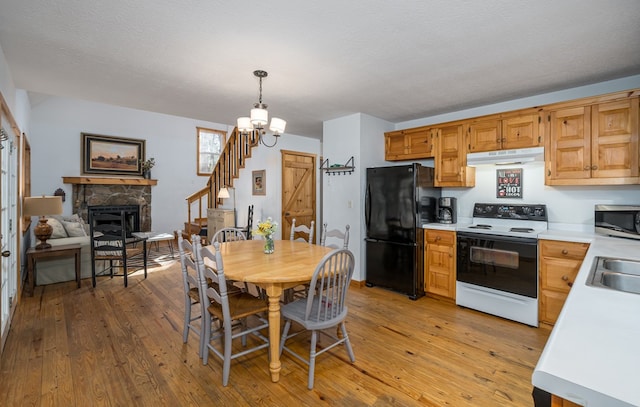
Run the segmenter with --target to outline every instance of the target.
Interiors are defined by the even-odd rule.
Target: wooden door
[[[638,176],[638,98],[599,104],[592,107],[591,145],[592,149],[591,176],[595,178],[621,178]]]
[[[455,299],[455,232],[432,230],[426,230],[425,243],[426,247],[425,254],[425,266],[427,273],[425,280],[425,291],[429,293],[436,294],[448,298]]]
[[[510,149],[534,147],[538,146],[542,144],[542,138],[540,134],[539,127],[540,117],[536,114],[532,115],[527,115],[509,118],[502,120],[502,149]]]
[[[547,177],[551,180],[562,179],[589,179],[591,172],[590,114],[590,107],[580,106],[550,112],[549,119],[550,157]]]
[[[296,224],[299,225],[303,224],[309,226],[312,221],[316,222],[316,156],[312,154],[282,150],[282,222],[281,227],[282,239],[288,239],[290,234],[292,219],[296,218]],[[318,228],[316,224],[314,233],[317,237]],[[314,238],[314,243],[318,240]]]
[[[467,131],[468,137],[469,138],[468,143],[469,152],[495,151],[501,148],[502,132],[500,120],[484,120],[476,122],[470,124]]]

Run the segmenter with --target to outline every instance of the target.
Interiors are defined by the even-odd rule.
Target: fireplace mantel
[[[63,177],[63,183],[68,184],[91,185],[128,185],[153,186],[157,185],[158,180],[151,179],[137,178],[115,177],[82,176],[78,177]]]

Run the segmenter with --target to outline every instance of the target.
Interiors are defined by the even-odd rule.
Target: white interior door
[[[3,348],[10,326],[11,310],[16,301],[18,285],[17,262],[18,255],[16,251],[17,243],[17,235],[16,231],[17,225],[17,198],[17,165],[14,133],[8,129],[6,121],[0,119],[0,135],[2,139],[7,138],[7,140],[0,142],[2,148],[0,156],[0,168],[1,172],[0,179],[0,251],[2,255],[0,259],[1,277],[0,300],[0,325],[1,339],[0,350]]]

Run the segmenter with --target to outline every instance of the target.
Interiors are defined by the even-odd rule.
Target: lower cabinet
[[[435,294],[439,296],[455,300],[456,288],[456,233],[452,231],[425,229],[425,257],[424,261],[425,267],[425,292],[429,294]]]
[[[217,231],[223,228],[228,227],[235,227],[234,210],[219,209],[209,208],[207,210],[207,238],[208,242],[211,242],[213,237]]]
[[[553,325],[556,321],[589,247],[588,243],[571,242],[552,240],[539,240],[539,273],[540,285],[539,321],[546,324]]]

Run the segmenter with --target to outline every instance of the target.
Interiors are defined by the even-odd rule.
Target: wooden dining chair
[[[313,244],[314,234],[314,221],[311,220],[310,227],[304,225],[300,225],[296,226],[296,220],[297,219],[293,218],[291,227],[290,236],[290,240],[295,240],[308,242],[309,244]],[[300,234],[306,234],[307,238],[300,236]]]
[[[350,225],[346,224],[345,231],[343,231],[336,229],[327,230],[328,224],[325,222],[322,227],[320,245],[334,248],[338,249],[339,248],[348,249],[349,239],[349,233]],[[334,243],[327,244],[327,238],[333,239],[334,242],[338,242],[341,244]]]
[[[203,365],[207,364],[210,350],[223,361],[222,386],[227,386],[230,373],[231,360],[268,347],[270,340],[259,331],[268,329],[268,320],[264,318],[268,310],[268,306],[266,301],[244,292],[237,295],[229,295],[225,278],[223,260],[220,251],[220,243],[214,242],[215,253],[207,247],[202,247],[197,237],[194,242],[194,250],[196,254],[196,262],[201,290],[201,300],[204,306],[204,342]],[[243,350],[233,353],[233,341],[236,337],[242,339]],[[259,340],[258,344],[248,347],[247,337],[251,335]],[[216,318],[221,324],[220,329],[212,330],[212,322]],[[246,322],[249,317],[258,321],[250,325]],[[208,284],[206,280],[210,280],[214,284]],[[233,323],[240,320],[239,324]],[[222,343],[217,343],[220,338]]]
[[[126,213],[123,209],[119,215],[95,213],[89,212],[91,261],[92,267],[92,284],[95,288],[97,275],[104,275],[108,272],[111,278],[118,276],[124,276],[124,286],[128,287],[128,276],[132,268],[135,272],[140,269],[140,263],[135,260],[142,261],[142,266],[144,270],[144,278],[147,279],[147,238],[137,238],[131,235],[126,218]],[[97,271],[97,263],[104,265],[109,264],[106,268]],[[121,269],[122,273],[116,273],[114,269]]]
[[[203,324],[202,319],[202,308],[200,300],[198,276],[195,263],[193,257],[193,248],[190,242],[183,238],[181,230],[177,231],[179,254],[183,280],[184,294],[184,306],[183,339],[183,343],[187,343],[190,330],[197,335],[199,340],[199,347],[198,354],[201,359],[204,351],[204,339],[202,333]],[[195,315],[191,314],[194,308],[198,311]],[[195,325],[196,320],[201,322]]]
[[[313,389],[315,364],[317,356],[340,344],[344,344],[351,362],[356,362],[344,321],[347,316],[348,310],[346,301],[349,285],[353,274],[355,261],[353,254],[347,249],[339,249],[331,252],[324,256],[315,269],[310,285],[317,288],[313,290],[309,290],[307,298],[300,299],[281,306],[281,314],[285,322],[280,344],[280,354],[286,351],[309,366],[308,379],[308,388]],[[288,340],[305,331],[311,331],[311,340],[309,357],[308,360],[285,345]],[[316,349],[319,334],[323,334],[333,340],[331,344],[318,351]],[[302,326],[303,330],[289,334],[293,322]],[[340,327],[341,337],[337,336],[335,327]]]
[[[246,237],[242,229],[238,228],[226,227],[228,228],[223,228],[216,231],[212,238],[212,241],[208,244],[212,244],[216,242],[222,243],[227,242],[243,240],[246,240]]]

